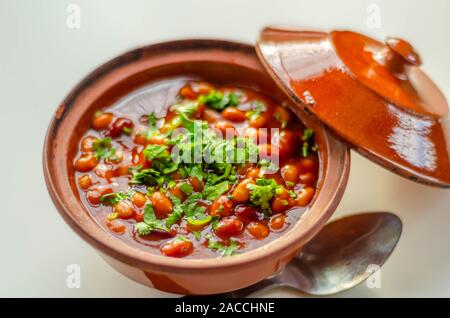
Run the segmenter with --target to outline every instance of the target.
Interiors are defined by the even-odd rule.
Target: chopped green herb
[[[286,119],[282,118],[282,114],[281,116],[280,112],[276,111],[273,116],[274,116],[275,120],[280,123],[281,128],[283,128],[283,129],[287,127],[288,121],[287,123]]]
[[[203,190],[204,197],[209,200],[214,200],[217,198],[229,189],[229,183],[228,181],[224,181],[214,185],[209,185],[207,184]]]
[[[192,194],[193,190],[193,189],[192,185],[191,185],[187,183],[183,183],[179,186],[180,188],[180,190],[184,193],[189,196],[190,195]]]
[[[100,197],[100,202],[105,205],[110,205],[110,206],[114,205],[119,202],[128,198],[129,198],[129,195],[121,192],[117,192],[119,193],[112,193],[106,194]]]
[[[265,110],[265,105],[263,102],[259,101],[255,101],[254,103],[253,101],[253,109],[248,111],[245,113],[246,117],[250,120],[256,120]]]
[[[123,133],[129,136],[132,134],[133,128],[131,127],[124,127],[123,129]]]
[[[147,117],[148,124],[151,126],[156,126],[158,119],[156,116],[155,112],[151,112],[153,113],[150,113]]]
[[[168,230],[164,223],[156,218],[156,216],[152,205],[151,204],[147,204],[144,209],[144,221],[135,224],[135,229],[140,236],[142,236],[150,234],[153,230],[157,229],[161,230],[166,231]]]
[[[253,205],[260,206],[263,210],[270,209],[270,200],[272,199],[276,192],[280,187],[275,180],[271,179],[261,178],[257,178],[255,184],[248,184],[247,187],[250,191],[250,200]]]
[[[188,117],[192,116],[195,112],[197,110],[198,106],[197,102],[194,102],[190,101],[180,104],[174,105],[175,111],[178,114]]]
[[[107,218],[110,222],[111,221],[115,219],[118,218],[118,213],[113,212],[109,214],[108,214]]]
[[[214,90],[212,90],[206,95],[201,95],[198,99],[199,104],[204,104],[213,109],[221,111],[227,107],[232,106],[237,106],[239,103],[239,98],[235,93],[223,94]]]
[[[222,256],[230,256],[236,253],[236,252],[240,247],[239,243],[238,242],[234,240],[230,240],[230,242],[228,246],[225,245],[215,240],[209,239],[208,244],[208,248],[215,250],[217,250],[221,255]]]
[[[165,224],[167,228],[169,228],[174,224],[178,222],[183,216],[184,213],[182,204],[180,199],[174,196],[171,196],[170,198],[173,204],[173,209],[171,213],[167,218]]]
[[[194,231],[192,232],[191,232],[193,236],[194,236],[197,241],[200,241],[202,237],[202,233],[199,231]]]
[[[189,217],[188,216],[187,221],[190,225],[197,226],[202,226],[207,224],[211,222],[212,221],[212,217],[209,215],[203,214],[199,217],[201,218]]]
[[[151,169],[146,169],[140,170],[136,169],[130,172],[133,174],[131,180],[128,182],[131,184],[143,184],[151,186],[162,186],[167,178],[163,177],[160,172],[150,168]]]
[[[302,149],[302,155],[303,157],[307,157],[309,155],[310,151],[316,151],[318,150],[317,146],[314,142],[314,130],[308,128],[304,130],[302,138],[303,142]]]
[[[110,138],[104,138],[97,140],[93,143],[93,147],[94,155],[97,160],[102,159],[106,159],[114,161],[118,159],[118,157],[116,154],[116,150],[112,145],[112,139]]]

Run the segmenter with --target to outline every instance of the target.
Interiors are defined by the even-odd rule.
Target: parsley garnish
[[[222,256],[230,256],[236,253],[236,252],[240,247],[239,243],[238,242],[234,240],[230,240],[230,242],[228,246],[225,245],[215,240],[209,239],[208,242],[208,248],[215,250],[217,250],[221,255]]]
[[[248,111],[245,113],[246,117],[250,120],[256,120],[265,110],[265,104],[260,101],[256,101],[254,102],[253,103],[253,109]]]
[[[127,199],[129,196],[128,194],[120,192],[116,193],[112,193],[106,194],[101,197],[100,198],[100,202],[105,205],[114,205],[119,202]]]
[[[250,191],[250,200],[253,205],[260,206],[263,210],[270,209],[270,201],[276,193],[276,192],[280,187],[275,180],[271,179],[261,178],[257,178],[255,184],[248,184],[247,187]]]
[[[199,104],[204,104],[213,109],[221,111],[227,107],[232,106],[237,106],[239,103],[239,97],[234,93],[225,94],[212,90],[206,95],[201,95],[198,99]]]
[[[179,187],[181,191],[187,195],[191,195],[193,191],[193,189],[192,185],[188,184],[189,183],[184,183],[179,186]]]
[[[162,186],[167,178],[163,177],[160,172],[151,168],[149,169],[130,169],[131,174],[132,172],[132,177],[130,181],[128,182],[131,184],[143,184],[151,186]]]
[[[173,160],[169,151],[167,145],[155,145],[149,144],[143,151],[144,156],[148,159],[152,161],[152,168],[164,174],[169,174],[175,172],[178,168],[178,163]]]
[[[223,181],[219,183],[214,185],[210,185],[206,184],[205,188],[203,190],[203,194],[206,199],[211,200],[211,201],[216,199],[217,198],[229,189],[229,182],[227,181]]]
[[[193,236],[194,236],[197,241],[200,241],[202,237],[202,233],[199,231],[194,231],[192,232],[191,232]]]
[[[147,204],[144,209],[144,221],[135,224],[135,229],[140,236],[148,235],[155,229],[159,229],[167,232],[167,228],[163,222],[157,219],[152,205],[151,204]]]
[[[94,155],[97,160],[102,159],[108,159],[113,161],[118,159],[117,155],[116,154],[116,149],[112,146],[112,142],[111,138],[104,138],[97,140],[93,143],[93,147]]]
[[[317,151],[317,146],[314,142],[314,130],[308,128],[304,130],[302,138],[303,143],[302,148],[302,155],[303,157],[307,157],[309,155],[310,151]]]
[[[156,116],[155,112],[150,113],[147,117],[147,119],[149,126],[156,126],[158,119]]]
[[[177,223],[183,216],[184,213],[182,204],[180,199],[174,196],[171,196],[170,198],[173,204],[173,208],[172,212],[167,218],[165,223],[166,227],[170,228],[173,224]]]

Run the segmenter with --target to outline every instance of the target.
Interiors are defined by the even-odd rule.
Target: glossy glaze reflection
[[[267,69],[292,98],[308,112],[315,115],[338,135],[364,155],[394,172],[413,180],[432,185],[448,187],[450,183],[450,166],[448,140],[449,134],[443,123],[447,120],[447,105],[443,108],[445,100],[434,84],[416,67],[407,66],[403,71],[411,72],[422,79],[417,84],[425,83],[428,92],[435,92],[434,96],[422,97],[425,93],[421,91],[417,94],[410,82],[400,80],[396,74],[389,73],[386,65],[380,64],[374,60],[374,55],[381,52],[381,43],[373,41],[369,43],[355,39],[353,32],[349,38],[339,33],[307,32],[266,29],[262,34],[257,50]],[[332,40],[338,37],[340,55],[336,51],[336,44]],[[427,107],[427,101],[436,100],[435,107]],[[351,52],[352,43],[356,44]]]

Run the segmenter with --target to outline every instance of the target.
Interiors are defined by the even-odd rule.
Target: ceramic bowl
[[[249,286],[283,269],[285,265],[326,223],[335,210],[342,197],[347,182],[350,164],[349,149],[319,124],[314,121],[304,112],[293,106],[293,110],[305,125],[316,130],[316,140],[320,150],[320,170],[316,195],[309,209],[300,220],[280,237],[256,249],[230,257],[211,259],[179,259],[153,254],[132,246],[112,235],[101,226],[83,205],[79,196],[73,176],[73,160],[80,136],[87,130],[93,113],[100,108],[110,105],[143,85],[175,77],[194,77],[215,83],[236,85],[252,88],[281,102],[288,99],[266,72],[258,60],[253,46],[232,42],[213,40],[184,40],[151,45],[133,50],[117,57],[99,67],[79,83],[69,94],[57,109],[49,127],[45,141],[43,163],[46,182],[51,197],[60,214],[75,232],[97,250],[107,262],[122,274],[142,284],[168,292],[180,294],[210,294],[226,292]]]

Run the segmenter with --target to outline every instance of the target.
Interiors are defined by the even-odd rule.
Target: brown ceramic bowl
[[[253,250],[227,258],[207,259],[177,259],[149,253],[132,246],[108,233],[91,215],[83,205],[78,194],[73,176],[72,160],[77,150],[77,144],[82,133],[88,129],[90,118],[97,109],[110,105],[115,101],[143,85],[171,77],[192,77],[218,83],[250,87],[282,102],[287,98],[265,71],[258,59],[253,46],[217,40],[186,40],[157,44],[137,49],[124,54],[102,65],[79,83],[58,108],[48,130],[45,141],[43,163],[47,186],[53,201],[63,218],[80,236],[99,251],[109,264],[126,276],[142,284],[165,291],[181,294],[210,294],[231,291],[253,284],[279,271],[325,224],[335,210],[343,194],[347,182],[350,163],[349,150],[320,124],[313,121],[303,111],[293,109],[302,122],[316,131],[316,138],[320,151],[320,170],[317,193],[309,209],[302,218],[281,237]]]

